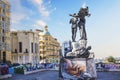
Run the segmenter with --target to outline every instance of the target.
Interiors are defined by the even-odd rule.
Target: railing
[[[30,53],[27,51],[23,52],[26,53]]]

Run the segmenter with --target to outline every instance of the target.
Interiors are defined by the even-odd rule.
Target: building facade
[[[59,55],[60,43],[58,42],[56,38],[52,37],[53,36],[49,33],[48,28],[46,25],[44,28],[44,31],[40,32],[39,35],[39,42],[40,52],[40,56],[41,60],[45,60],[45,62],[52,63],[54,62],[58,62],[59,60]]]
[[[6,1],[8,0],[0,0],[0,62],[1,60],[4,64],[6,61],[11,61],[11,47],[10,44],[11,46],[10,41],[10,4]]]
[[[11,44],[12,56],[12,63],[18,63],[23,64],[27,63],[38,64],[40,60],[39,53],[39,48],[38,50],[39,46],[38,48],[39,37],[39,33],[38,35],[37,31],[32,31],[32,30],[30,31],[17,31],[11,32],[11,42],[12,46]]]

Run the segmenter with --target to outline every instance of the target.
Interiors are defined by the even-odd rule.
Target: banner
[[[93,59],[79,58],[71,58],[73,59],[68,58],[64,58],[63,60],[62,67],[62,73],[63,77],[67,79],[67,78],[70,79],[68,78],[73,79],[83,77],[83,74],[85,76],[86,75],[88,77],[98,77],[96,75],[96,71],[95,66],[93,60]]]

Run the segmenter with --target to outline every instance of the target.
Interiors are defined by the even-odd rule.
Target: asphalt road
[[[56,71],[42,71],[44,72],[33,73],[35,74],[23,75],[19,74],[13,75],[13,77],[12,78],[4,79],[5,80],[59,80],[58,76],[58,72]],[[97,80],[120,80],[120,72],[98,72],[98,74],[97,72],[98,76]]]
[[[120,72],[98,72],[97,74],[98,76],[97,75],[97,80],[120,80]]]

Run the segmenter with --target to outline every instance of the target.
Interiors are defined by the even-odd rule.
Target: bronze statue
[[[80,32],[80,39],[88,40],[87,39],[85,27],[85,21],[86,23],[85,17],[88,16],[89,17],[90,16],[88,7],[84,8],[81,8],[77,15],[73,14],[71,14],[69,15],[75,18],[78,18],[79,19],[77,23],[76,21],[76,25],[78,25]],[[76,31],[75,34],[77,31],[76,29]],[[74,36],[74,38],[73,41],[75,38]],[[72,34],[73,36],[73,33]]]
[[[74,17],[72,18],[71,18],[69,23],[73,25],[71,26],[72,30],[72,41],[75,42],[76,35],[77,29],[77,24],[78,18]],[[74,15],[76,15],[75,13]]]

